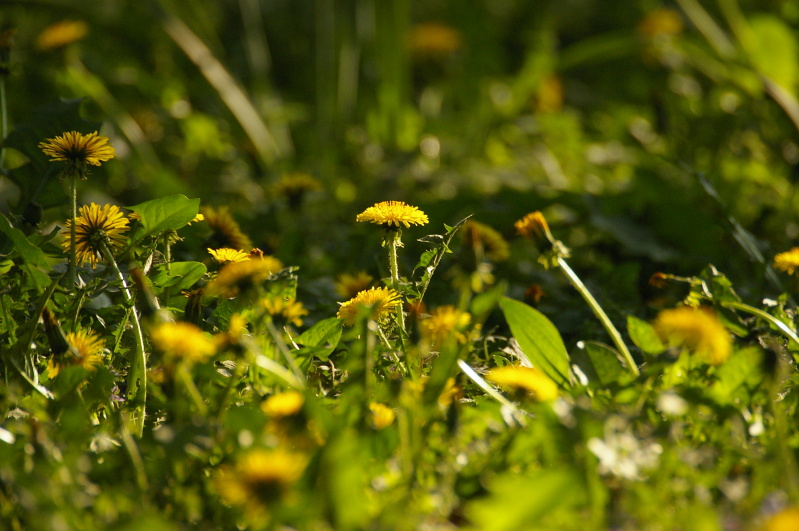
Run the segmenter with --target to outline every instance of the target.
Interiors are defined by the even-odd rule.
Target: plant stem
[[[73,291],[77,289],[76,274],[76,229],[77,207],[77,183],[78,177],[75,175],[70,175],[70,182],[71,216],[70,239],[70,249],[68,269],[68,273],[70,285]]]
[[[0,76],[0,127],[2,127],[0,134],[2,134],[2,140],[6,139],[8,132],[7,103],[6,94],[6,74],[2,73]],[[5,146],[0,147],[0,169],[2,169],[5,155]]]
[[[400,287],[398,267],[397,249],[400,237],[400,231],[396,231],[394,234],[390,235],[387,242],[389,250],[389,262],[392,285],[392,288],[399,293],[400,291]],[[404,309],[402,304],[399,304],[397,311],[397,315],[398,323],[401,329],[400,336],[405,333]]]
[[[623,357],[628,369],[637,377],[640,373],[638,368],[634,361],[630,352],[623,340],[620,334],[602,308],[576,274],[568,265],[563,258],[558,257],[557,262],[568,278],[570,282],[581,295],[591,308],[594,314],[600,321],[610,336],[614,344]]]
[[[144,424],[147,381],[146,376],[146,358],[142,331],[138,315],[136,311],[132,294],[126,281],[116,262],[109,246],[103,239],[99,239],[100,244],[107,262],[121,282],[122,286],[122,292],[130,309],[131,322],[135,336],[136,348],[134,356],[131,360],[127,381],[127,391],[128,403],[134,408],[134,421],[135,433],[138,437],[142,436]]]

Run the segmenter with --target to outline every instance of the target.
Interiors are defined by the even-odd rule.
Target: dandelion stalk
[[[76,271],[76,229],[77,207],[77,176],[73,175],[70,179],[70,190],[71,210],[70,217],[72,221],[70,229],[70,245],[69,254],[68,273],[70,285],[72,290],[77,290]]]
[[[138,437],[142,437],[144,422],[147,384],[146,373],[146,359],[143,335],[141,326],[130,289],[114,257],[110,247],[103,232],[97,232],[92,238],[101,249],[106,260],[114,273],[122,284],[122,292],[129,308],[136,346],[135,353],[130,365],[127,381],[127,390],[128,402],[134,409],[134,422],[135,432]]]
[[[401,235],[401,231],[397,230],[387,236],[387,243],[389,255],[389,262],[392,286],[394,290],[400,293],[400,283],[398,269],[398,260],[397,249],[401,244],[400,239]],[[402,336],[405,332],[404,308],[402,304],[397,306],[397,320],[400,330],[400,341],[402,341]]]

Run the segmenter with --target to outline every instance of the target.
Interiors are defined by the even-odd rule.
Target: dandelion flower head
[[[250,258],[249,254],[243,251],[230,248],[213,249],[209,248],[207,250],[216,261],[222,264],[233,262],[240,262],[251,259]]]
[[[389,288],[376,287],[359,292],[355,297],[341,305],[338,311],[337,317],[344,320],[344,324],[350,326],[354,325],[360,309],[364,307],[371,307],[372,315],[372,319],[380,323],[385,323],[392,314],[402,303],[400,294],[394,290]]]
[[[270,450],[256,447],[243,455],[233,464],[220,466],[214,478],[214,486],[225,504],[233,506],[244,506],[251,514],[263,511],[269,503],[278,501],[285,496],[290,486],[302,476],[307,465],[308,460],[306,456],[280,449]]]
[[[96,166],[115,157],[115,149],[110,145],[107,137],[99,135],[97,131],[85,135],[76,131],[71,131],[39,143],[38,147],[53,161],[65,161],[80,168],[85,164],[90,164]]]
[[[103,247],[100,240],[105,240],[112,252],[120,250],[128,240],[124,234],[129,228],[129,220],[120,210],[117,206],[108,204],[101,207],[94,203],[80,207],[75,222],[75,236],[76,264],[82,264],[88,261],[93,269],[103,258]],[[71,233],[72,219],[66,221],[66,227],[61,233],[65,238],[61,245],[68,253],[71,246]]]
[[[150,338],[155,348],[162,352],[168,357],[174,360],[181,360],[191,363],[205,361],[215,353],[216,349],[214,341],[197,326],[187,322],[168,322],[158,326],[150,333]]]
[[[298,414],[302,409],[305,399],[302,393],[295,391],[288,391],[269,396],[261,405],[261,410],[266,414],[274,418],[279,418],[292,416]]]
[[[469,219],[465,224],[463,228],[463,238],[466,246],[473,249],[475,253],[485,257],[494,262],[501,262],[507,260],[509,256],[509,248],[508,244],[498,231],[487,225],[471,219]]]
[[[469,325],[471,317],[469,313],[461,311],[450,305],[445,305],[434,310],[429,318],[421,321],[420,325],[423,335],[431,340],[432,344],[437,345],[441,345],[450,337],[454,337],[458,342],[463,343],[466,341],[467,337],[463,330]]]
[[[409,38],[409,46],[413,54],[420,57],[437,57],[450,55],[460,49],[462,42],[461,36],[459,32],[451,27],[440,23],[432,22],[427,22],[414,25],[412,29]]]
[[[211,229],[212,233],[209,239],[209,246],[216,249],[222,248],[241,249],[250,249],[253,245],[251,240],[242,230],[230,212],[229,207],[223,206],[217,209],[210,206],[202,206],[201,212],[207,225]]]
[[[66,20],[62,20],[46,27],[38,36],[36,40],[36,45],[39,50],[49,50],[62,47],[82,39],[88,34],[88,26],[84,21]]]
[[[279,296],[270,296],[261,300],[261,306],[274,318],[281,318],[283,322],[292,324],[298,327],[303,325],[302,317],[308,315],[308,310],[303,307],[302,303],[293,298],[289,299],[285,299]]]
[[[407,203],[396,201],[386,201],[375,204],[356,216],[356,222],[369,222],[380,225],[387,229],[399,229],[402,224],[408,229],[411,224],[418,225],[424,225],[428,223],[428,216],[416,207],[405,204]]]
[[[374,427],[379,430],[388,427],[394,422],[396,415],[393,409],[381,403],[373,403],[375,402],[369,404],[369,408],[371,415],[371,420]]]
[[[554,401],[558,396],[558,391],[557,384],[543,373],[537,369],[529,367],[517,366],[507,366],[493,369],[487,374],[486,379],[504,387],[516,390],[521,390],[526,392],[533,398],[539,401]]]
[[[66,367],[72,365],[77,365],[93,372],[103,361],[102,353],[105,347],[105,342],[100,335],[92,331],[81,330],[76,332],[67,332],[66,339],[71,348],[72,355],[60,356],[58,360],[51,358],[48,364],[48,371],[50,378],[54,378],[58,373]]]
[[[731,353],[732,347],[730,336],[717,316],[713,311],[705,308],[695,308],[688,306],[673,309],[664,310],[659,313],[654,322],[654,328],[662,339],[672,346],[683,346],[691,350],[696,355],[708,363],[714,365],[719,365],[728,359]]]
[[[224,265],[217,275],[206,287],[204,291],[209,295],[231,298],[264,282],[272,275],[277,273],[283,268],[283,264],[276,258],[266,255],[259,258],[253,258],[239,262],[231,262]]]
[[[354,274],[345,273],[338,276],[335,283],[336,291],[341,297],[349,299],[355,296],[361,291],[368,289],[374,280],[374,277],[363,271]]]
[[[789,274],[793,274],[799,267],[799,247],[794,247],[789,251],[777,254],[774,258],[774,268],[787,272]]]

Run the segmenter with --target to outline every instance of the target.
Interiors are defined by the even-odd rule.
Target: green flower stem
[[[400,294],[400,286],[398,268],[397,248],[398,248],[400,241],[400,232],[398,229],[396,232],[390,235],[387,242],[389,251],[389,262],[392,285],[392,288]],[[401,330],[400,337],[405,333],[405,325],[403,304],[399,304],[397,311],[397,319]]]
[[[0,127],[2,127],[0,134],[2,134],[2,140],[6,139],[8,132],[7,103],[6,92],[6,74],[2,73],[0,76]],[[5,146],[0,147],[0,169],[2,169],[5,155]]]
[[[581,295],[591,308],[595,315],[600,321],[610,336],[614,344],[623,357],[627,367],[636,377],[640,375],[639,369],[635,363],[629,350],[623,340],[620,334],[602,308],[576,274],[568,265],[563,258],[557,256],[557,263],[566,275],[570,282]]]
[[[146,357],[142,330],[138,315],[136,311],[132,294],[126,281],[116,262],[107,242],[101,236],[98,240],[104,255],[109,265],[122,283],[122,292],[130,309],[130,315],[136,343],[136,351],[130,365],[127,381],[127,390],[128,402],[134,409],[134,421],[135,433],[138,437],[142,436],[144,424],[147,382],[146,373]]]
[[[168,232],[163,235],[164,249],[165,269],[167,273],[171,272],[171,239],[172,235]],[[162,294],[162,298],[163,304],[167,307],[169,307],[169,288],[168,286],[164,288]]]
[[[70,180],[71,217],[70,240],[70,248],[68,270],[69,281],[72,290],[77,290],[76,273],[76,229],[77,207],[77,184],[78,176],[73,174],[69,176]]]
[[[207,415],[207,407],[189,372],[188,368],[183,362],[178,366],[177,370],[180,380],[191,398],[198,412],[203,416]]]

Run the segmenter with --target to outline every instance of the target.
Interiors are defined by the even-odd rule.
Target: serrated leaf
[[[22,231],[12,226],[11,222],[0,212],[0,229],[12,242],[15,248],[21,257],[26,263],[49,270],[51,269],[48,263],[44,252],[30,242]]]
[[[513,335],[521,348],[536,368],[543,370],[547,375],[561,387],[568,387],[570,383],[569,373],[570,365],[569,356],[559,332],[549,319],[537,310],[517,300],[503,297],[499,303]]]
[[[578,342],[578,348],[572,351],[571,359],[588,378],[590,383],[597,383],[601,386],[605,387],[617,382],[620,377],[628,372],[624,369],[624,363],[618,352],[607,345],[592,341]]]
[[[644,352],[653,355],[661,354],[666,348],[653,326],[649,323],[631,315],[627,315],[627,330],[630,337],[634,344]]]

